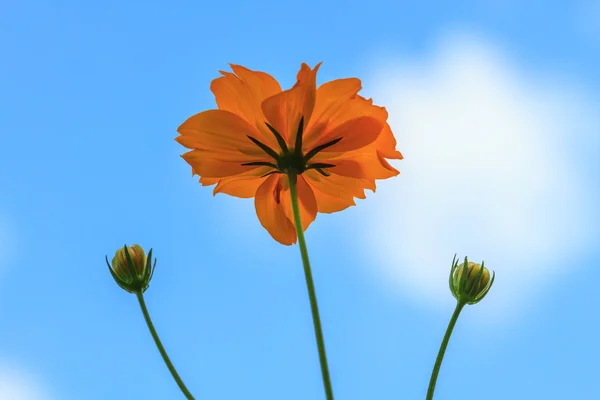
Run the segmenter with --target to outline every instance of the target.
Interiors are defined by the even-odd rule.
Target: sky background
[[[424,399],[434,359],[455,303],[446,285],[453,254],[481,262],[498,273],[495,285],[483,302],[464,310],[451,341],[437,385],[436,399],[600,399],[597,361],[600,357],[600,268],[600,184],[600,1],[467,1],[459,2],[335,1],[271,2],[41,1],[20,0],[0,4],[0,400],[182,399],[152,342],[135,299],[112,282],[103,259],[125,243],[152,247],[159,263],[145,298],[159,333],[177,369],[197,399],[324,399],[299,249],[277,244],[257,221],[252,201],[217,194],[199,184],[180,155],[186,150],[174,141],[177,127],[192,114],[216,107],[208,84],[231,62],[273,74],[286,89],[292,85],[301,62],[323,62],[317,82],[355,76],[363,79],[363,94],[387,108],[403,160],[394,164],[402,175],[379,184],[377,192],[341,214],[320,215],[306,234],[317,289],[336,399]]]

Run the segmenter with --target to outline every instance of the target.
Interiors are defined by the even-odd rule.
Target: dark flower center
[[[323,163],[308,163],[312,158],[321,151],[339,142],[342,138],[338,138],[312,149],[305,154],[302,151],[302,145],[304,129],[304,116],[300,120],[296,137],[295,145],[292,150],[288,149],[286,142],[278,131],[268,123],[265,124],[274,135],[280,147],[280,152],[278,153],[252,136],[247,136],[251,141],[265,152],[269,156],[273,158],[275,162],[262,162],[264,161],[243,163],[242,166],[268,166],[274,169],[263,176],[279,173],[292,174],[290,173],[301,174],[308,169],[314,169],[324,176],[331,175],[324,170],[335,166],[335,164]]]

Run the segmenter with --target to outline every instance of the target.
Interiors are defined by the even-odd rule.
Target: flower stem
[[[143,296],[142,292],[135,292],[136,296],[138,300],[143,314],[148,327],[158,349],[164,361],[176,382],[180,389],[188,400],[194,400],[194,398],[184,384],[170,360],[161,342],[155,329],[147,309]]]
[[[321,324],[316,294],[308,254],[304,236],[300,214],[297,191],[297,175],[293,172],[289,174],[291,199],[294,216],[295,226],[303,264],[304,268],[305,276],[310,302],[314,328],[318,349],[324,387],[327,400],[332,400],[334,399],[327,360],[324,339]]]
[[[434,394],[437,378],[447,346],[455,325],[462,310],[466,303],[458,301],[450,321],[442,342],[440,348],[432,373],[427,393],[426,400],[432,400]]]

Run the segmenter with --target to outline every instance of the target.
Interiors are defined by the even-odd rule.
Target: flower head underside
[[[396,150],[396,142],[387,121],[387,110],[357,94],[362,84],[357,78],[339,79],[325,83],[317,88],[316,77],[320,64],[313,69],[302,63],[296,83],[291,89],[283,91],[276,80],[266,73],[250,70],[238,65],[230,65],[234,73],[221,71],[222,76],[212,82],[211,89],[215,96],[218,109],[205,111],[191,117],[179,127],[177,141],[191,150],[183,155],[203,185],[215,185],[214,194],[221,192],[244,198],[254,197],[257,215],[261,223],[276,240],[287,245],[295,243],[296,239],[289,189],[289,174],[297,175],[297,186],[303,230],[307,228],[316,217],[317,212],[328,213],[340,211],[355,204],[354,198],[365,198],[364,189],[375,190],[375,180],[388,178],[399,174],[385,159],[402,159],[401,153]]]

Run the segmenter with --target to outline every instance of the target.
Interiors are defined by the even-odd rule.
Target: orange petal
[[[267,178],[262,176],[272,170],[272,168],[266,167],[259,167],[246,173],[230,177],[220,179],[217,185],[213,190],[213,194],[222,193],[241,198],[251,198],[255,196],[258,188]]]
[[[402,154],[398,151],[396,149],[397,142],[391,130],[390,126],[386,123],[381,133],[375,142],[375,146],[383,158],[384,157],[390,159],[403,159]]]
[[[262,141],[267,144],[273,146],[277,144],[275,139],[265,124],[265,118],[261,109],[261,105],[264,100],[282,91],[278,82],[271,76],[263,72],[251,70],[239,65],[230,64],[231,67],[235,74],[223,71],[220,71],[223,76],[212,81],[211,88],[219,109],[231,112],[238,115],[257,128],[261,133]]]
[[[372,100],[368,100],[358,95],[351,98],[345,97],[343,102],[340,97],[340,104],[336,106],[337,111],[327,115],[328,119],[321,118],[319,121],[315,121],[311,125],[311,129],[306,133],[304,150],[309,150],[317,146],[331,141],[338,138],[336,129],[354,119],[362,117],[371,117],[381,121],[382,129],[386,122],[388,115],[387,111],[382,107],[374,106]],[[330,147],[328,151],[333,151]]]
[[[327,171],[338,175],[355,178],[359,178],[371,180],[378,179],[386,179],[397,175],[400,173],[390,165],[378,154],[377,150],[372,148],[367,150],[344,153],[339,157],[327,159],[325,162],[336,165],[327,169]]]
[[[213,191],[213,195],[219,193],[223,193],[242,198],[251,198],[255,196],[256,191],[260,185],[266,178],[264,175],[273,169],[269,167],[257,167],[237,175],[221,178],[211,178],[201,177],[199,181],[203,186],[217,185]]]
[[[241,198],[251,198],[255,196],[258,188],[264,181],[267,178],[239,178],[241,179],[224,180],[220,181],[214,189],[213,194],[222,193]]]
[[[364,179],[360,179],[361,183],[361,187],[363,187],[372,191],[373,192],[377,191],[376,190],[376,186],[375,179],[368,179],[362,178]],[[357,196],[358,197],[363,199],[367,198],[365,197],[363,192],[363,197]]]
[[[360,198],[365,198],[364,192],[364,188],[371,188],[367,185],[362,180],[349,177],[332,174],[329,176],[323,176],[315,170],[306,170],[303,174],[311,186],[328,195],[333,196],[338,196],[344,198],[351,198],[355,197]]]
[[[356,205],[354,198],[343,198],[336,196],[332,196],[320,191],[313,186],[313,191],[317,202],[318,208],[318,212],[323,213],[331,213],[338,212],[344,210],[349,207]]]
[[[268,74],[263,72],[251,70],[240,65],[230,64],[231,67],[235,74],[239,77],[245,88],[245,92],[253,99],[259,100],[257,102],[253,101],[252,106],[255,110],[260,111],[260,107],[263,100],[282,91],[281,87],[275,78]],[[243,99],[237,98],[238,103]],[[238,97],[243,93],[237,93]]]
[[[324,128],[332,117],[341,111],[342,108],[347,105],[348,101],[355,97],[358,92],[361,88],[361,81],[356,78],[350,78],[346,79],[340,79],[327,82],[317,88],[315,106],[310,121],[306,127],[304,139],[305,144],[314,140],[318,132]]]
[[[303,231],[305,231],[311,223],[315,220],[318,209],[317,202],[313,190],[307,183],[304,177],[301,175],[297,177],[297,191],[299,202],[299,207]],[[289,177],[283,176],[284,182],[283,189],[281,193],[281,203],[284,211],[290,221],[295,221],[293,211],[291,200],[291,193],[289,187]]]
[[[375,191],[376,188],[374,179],[360,179],[332,174],[326,177],[321,175],[316,170],[308,170],[303,173],[308,183],[313,189],[318,205],[318,211],[324,213],[331,213],[341,211],[355,204],[354,198],[366,199],[364,190],[368,189]]]
[[[398,175],[399,173],[399,171],[394,168],[378,150],[377,151],[377,156],[380,163],[383,167],[395,175],[392,176]]]
[[[211,186],[218,183],[221,179],[222,178],[212,178],[200,177],[199,182],[200,184],[201,182],[202,186]],[[196,175],[196,173],[193,169],[193,167],[192,166],[193,174],[194,175]]]
[[[257,167],[247,166],[243,166],[242,164],[249,161],[242,159],[243,155],[240,154],[240,159],[236,160],[225,160],[218,158],[218,153],[208,150],[195,149],[182,155],[186,162],[191,165],[195,173],[206,178],[221,178],[240,174]]]
[[[256,193],[255,202],[255,207],[258,218],[261,224],[271,235],[277,241],[285,245],[290,245],[296,242],[296,234],[294,226],[283,210],[281,203],[281,198],[282,184],[281,180],[282,176],[274,174],[268,177],[259,187]]]
[[[252,157],[263,158],[266,154],[247,137],[249,136],[257,138],[257,130],[246,121],[239,116],[228,111],[218,110],[208,110],[195,115],[186,120],[177,130],[182,135],[175,139],[180,143],[189,148],[199,148],[211,150],[218,152],[226,151],[237,152]]]
[[[326,177],[321,176],[317,171],[309,170],[303,173],[307,182],[312,187],[316,199],[319,212],[326,213],[330,213],[343,210],[351,206],[355,205],[354,197],[360,197],[356,195],[361,193],[364,199],[364,191],[358,187],[359,180],[333,175]]]
[[[381,120],[368,116],[364,116],[349,120],[331,130],[328,130],[320,139],[315,142],[312,146],[316,147],[329,142],[337,138],[342,138],[339,142],[323,150],[322,153],[335,152],[342,152],[355,150],[366,146],[374,142],[380,134],[385,124]]]
[[[305,125],[309,121],[314,108],[316,96],[316,74],[321,64],[319,63],[312,71],[307,64],[303,63],[297,77],[297,82],[292,88],[264,100],[262,104],[262,110],[267,120],[282,136],[286,141],[289,147],[293,148],[300,120],[303,116]]]

